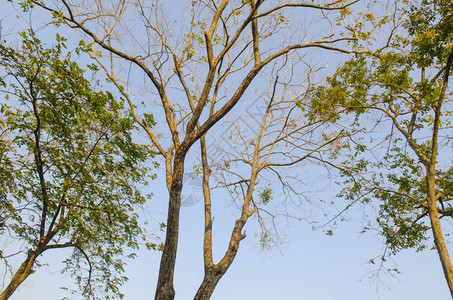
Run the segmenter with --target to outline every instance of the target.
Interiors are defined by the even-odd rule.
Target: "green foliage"
[[[453,28],[453,2],[422,0],[399,10],[402,27],[394,29],[394,35],[385,48],[372,52],[355,56],[341,66],[332,77],[327,78],[327,85],[312,90],[310,100],[312,118],[320,115],[334,121],[339,119],[339,112],[345,112],[355,117],[355,127],[350,132],[366,132],[362,141],[354,142],[355,148],[350,148],[350,153],[342,164],[342,174],[347,186],[339,196],[366,204],[378,199],[378,210],[376,222],[392,254],[406,248],[424,249],[430,224],[424,220],[428,213],[426,200],[427,192],[425,178],[426,174],[425,163],[433,158],[433,146],[439,146],[432,135],[435,129],[451,123],[449,119],[452,111],[451,100],[449,94],[442,95],[446,81],[444,77],[448,59],[452,56]],[[436,169],[436,178],[437,192],[445,199],[452,199],[451,181],[452,177],[451,164],[446,171]],[[372,145],[372,137],[383,142],[380,147]],[[434,119],[437,111],[441,111],[439,124],[434,124]],[[379,133],[373,129],[384,130]]]
[[[92,298],[96,289],[102,289],[103,298],[121,296],[118,287],[127,279],[121,275],[125,264],[121,258],[125,247],[137,249],[139,237],[143,236],[136,211],[147,199],[137,188],[137,184],[146,184],[145,177],[149,170],[144,164],[150,155],[146,148],[133,142],[131,135],[134,125],[132,118],[110,92],[97,90],[92,86],[97,86],[85,78],[85,71],[67,56],[63,57],[61,51],[65,46],[63,37],[57,35],[57,44],[48,50],[32,32],[21,33],[23,41],[19,50],[0,45],[0,97],[0,191],[0,218],[8,230],[0,231],[0,235],[9,235],[24,247],[44,251],[50,248],[70,247],[74,249],[72,256],[65,261],[67,267],[65,271],[75,276],[86,298]]]
[[[153,114],[144,113],[143,116],[144,116],[143,123],[149,128],[151,128],[155,126],[156,124]]]
[[[429,229],[419,218],[424,217],[426,213],[425,203],[426,193],[426,189],[422,169],[419,163],[401,151],[403,149],[391,149],[395,150],[385,158],[388,166],[386,177],[388,183],[382,185],[382,182],[373,182],[374,189],[372,195],[376,198],[381,200],[380,208],[377,220],[382,229],[382,233],[386,240],[390,250],[395,253],[401,249],[410,248],[421,250],[425,247],[423,243],[427,238],[426,234]],[[386,170],[384,164],[380,163],[375,167],[380,167],[382,170]],[[384,188],[389,185],[391,188]]]
[[[264,205],[268,204],[273,198],[273,192],[271,188],[272,187],[267,186],[263,188],[262,188],[259,193],[259,198]]]
[[[449,0],[441,0],[437,1],[429,0],[423,0],[419,6],[410,6],[409,17],[405,25],[412,39],[411,43],[413,47],[413,54],[412,58],[418,67],[428,67],[434,64],[442,64],[446,59],[452,50],[453,34],[453,3]]]

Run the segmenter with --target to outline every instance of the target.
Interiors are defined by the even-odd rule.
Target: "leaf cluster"
[[[378,200],[378,210],[376,220],[380,231],[393,254],[404,248],[423,249],[429,227],[423,220],[427,215],[426,199],[427,195],[424,167],[431,160],[433,153],[433,140],[425,138],[431,136],[434,131],[434,126],[442,126],[448,123],[448,117],[451,113],[451,100],[444,87],[448,81],[445,77],[448,60],[452,53],[453,29],[453,3],[449,1],[437,1],[423,0],[401,10],[402,27],[394,30],[395,34],[386,47],[373,52],[355,56],[338,68],[334,75],[328,78],[325,86],[315,88],[310,92],[311,112],[313,118],[320,115],[330,120],[339,121],[342,112],[354,116],[356,122],[351,132],[364,134],[361,141],[356,135],[355,149],[351,147],[346,160],[341,163],[343,175],[347,186],[340,195],[354,201],[369,203],[374,200]],[[447,171],[436,169],[436,178],[437,192],[442,194],[445,199],[451,199],[451,168],[447,166]],[[434,124],[436,113],[439,117],[439,125]],[[373,139],[381,142],[377,145],[372,145]]]
[[[30,31],[21,34],[22,42],[20,50],[0,45],[0,82],[1,86],[0,115],[0,180],[4,181],[0,189],[0,212],[2,224],[7,230],[0,231],[4,238],[8,235],[28,248],[43,251],[52,248],[70,247],[74,249],[72,256],[65,261],[68,271],[75,276],[87,299],[92,297],[96,286],[102,287],[105,295],[121,295],[117,287],[127,278],[117,275],[123,271],[124,263],[122,257],[125,247],[138,248],[138,238],[142,235],[136,210],[145,202],[146,197],[138,188],[138,184],[146,184],[145,177],[150,170],[145,164],[149,156],[149,150],[133,141],[134,122],[130,115],[109,91],[100,90],[100,84],[86,79],[85,71],[71,59],[71,52],[63,56],[65,38],[57,37],[57,43],[51,49],[47,47]]]

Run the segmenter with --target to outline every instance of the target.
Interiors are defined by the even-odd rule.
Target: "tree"
[[[345,137],[341,126],[332,126],[332,120],[323,116],[318,118],[307,113],[306,109],[309,105],[308,91],[312,88],[310,82],[313,74],[308,71],[306,80],[295,71],[303,61],[293,62],[291,70],[284,68],[290,61],[290,57],[280,65],[274,64],[274,70],[268,75],[269,87],[255,102],[248,115],[244,114],[231,125],[231,129],[214,144],[220,148],[209,152],[205,137],[200,138],[201,150],[201,165],[203,177],[203,191],[205,207],[204,258],[205,275],[194,299],[209,299],[219,281],[232,264],[239,249],[240,243],[246,236],[244,229],[249,219],[253,218],[259,223],[261,230],[260,242],[263,248],[269,247],[270,242],[278,244],[278,229],[275,224],[278,217],[302,219],[294,214],[298,206],[306,206],[310,201],[304,193],[310,185],[307,181],[308,173],[313,179],[317,164],[324,157],[334,153],[338,146],[338,141]],[[233,228],[225,254],[215,263],[213,257],[213,230],[214,220],[211,208],[217,203],[212,195],[212,186],[227,190],[232,202],[236,204],[240,211]],[[230,141],[225,143],[222,139]]]
[[[19,268],[12,272],[11,280],[0,295],[0,299],[8,299],[23,281],[40,266],[39,257],[46,252],[64,248],[73,249],[72,255],[64,261],[67,267],[65,271],[74,276],[86,300],[94,297],[96,290],[101,289],[106,298],[122,296],[118,288],[127,278],[123,276],[125,248],[136,249],[143,234],[135,210],[143,204],[146,198],[137,188],[137,184],[144,184],[149,168],[144,165],[149,156],[147,148],[132,142],[133,119],[110,92],[99,90],[100,84],[86,79],[87,72],[70,59],[71,52],[64,53],[66,47],[64,38],[58,35],[56,44],[48,50],[31,30],[21,34],[22,42],[19,50],[0,44],[0,82],[2,98],[0,104],[0,178],[2,182],[0,193],[1,238],[3,242],[12,240],[14,245],[0,250],[0,258],[5,264],[5,273],[14,267],[8,263],[11,258],[26,254]],[[97,67],[90,65],[91,71],[95,72]]]
[[[440,220],[453,216],[453,208],[450,203],[453,198],[452,182],[453,170],[449,146],[451,139],[452,90],[449,82],[453,57],[453,2],[423,0],[399,10],[400,18],[393,19],[395,26],[392,31],[393,36],[387,48],[365,55],[359,55],[346,63],[327,81],[329,85],[313,91],[313,104],[322,99],[328,99],[331,107],[346,109],[355,114],[357,119],[355,130],[365,132],[363,143],[357,142],[354,153],[341,166],[349,184],[343,195],[352,200],[368,203],[375,199],[379,200],[377,223],[392,255],[405,248],[423,249],[430,229],[452,297],[453,293],[453,268]],[[335,109],[325,108],[324,113],[334,113]],[[370,160],[371,153],[377,160]],[[369,120],[376,120],[373,125]]]
[[[27,9],[34,4],[52,13],[55,22],[78,29],[90,42],[80,42],[105,71],[110,80],[115,84],[128,102],[135,120],[147,134],[156,154],[162,157],[165,163],[167,188],[169,193],[169,203],[165,246],[162,256],[155,299],[173,299],[175,295],[173,283],[179,231],[179,217],[181,205],[181,194],[186,157],[192,146],[207,134],[209,130],[235,107],[250,96],[248,90],[252,83],[259,86],[263,75],[271,68],[273,62],[284,60],[288,54],[299,53],[300,57],[311,49],[350,53],[356,52],[360,47],[358,40],[364,36],[360,23],[350,22],[353,17],[349,8],[355,1],[338,1],[314,3],[297,2],[243,1],[191,1],[184,13],[177,9],[180,5],[172,3],[172,8],[158,1],[115,1],[111,2],[91,1],[68,2],[63,0],[55,2],[39,1],[25,1],[21,4]],[[292,21],[288,17],[292,10],[307,10],[315,17],[309,22],[315,22],[327,31],[307,32],[296,26],[303,18],[295,14]],[[166,124],[166,128],[153,126],[155,121]],[[246,205],[244,209],[249,214],[254,214],[252,208]],[[142,81],[146,82],[141,86],[136,86]]]

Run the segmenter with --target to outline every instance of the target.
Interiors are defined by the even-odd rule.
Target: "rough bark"
[[[204,271],[206,272],[203,281],[200,286],[194,298],[194,300],[207,300],[211,298],[213,292],[219,281],[225,273],[227,269],[224,269],[218,266],[214,266]]]
[[[241,233],[248,219],[254,212],[246,212],[240,219],[236,220],[235,227],[234,227],[228,248],[225,254],[218,264],[214,264],[210,265],[205,264],[205,273],[203,281],[200,286],[194,298],[196,300],[210,299],[211,296],[218,283],[223,276],[232,264],[239,249],[240,242],[246,237],[245,233]],[[212,251],[212,247],[210,250]]]
[[[430,166],[427,170],[426,182],[427,188],[427,196],[429,216],[435,244],[443,270],[450,292],[452,298],[453,300],[453,267],[447,246],[445,241],[440,222],[439,214],[437,208],[437,199],[435,185],[435,171],[433,166]]]
[[[453,300],[453,267],[449,253],[442,230],[437,206],[437,202],[440,195],[437,195],[436,188],[436,164],[438,152],[438,142],[439,128],[441,128],[440,116],[442,115],[441,110],[446,93],[449,79],[451,66],[453,62],[453,50],[449,55],[446,62],[441,92],[437,102],[434,108],[434,119],[432,141],[431,158],[430,162],[426,167],[426,173],[427,199],[429,216],[435,244],[443,270],[450,292],[452,298]]]
[[[0,294],[0,300],[4,300],[9,299],[18,287],[26,280],[29,275],[33,273],[32,269],[37,258],[39,254],[39,251],[28,250],[27,257],[18,270],[17,270],[6,289]]]
[[[169,206],[167,220],[167,227],[165,245],[162,256],[160,265],[159,274],[155,297],[156,300],[167,300],[174,299],[175,295],[175,291],[173,282],[178,242],[179,226],[179,220],[181,201],[181,196],[184,167],[184,156],[175,156],[173,167],[172,179],[170,188],[169,199]]]

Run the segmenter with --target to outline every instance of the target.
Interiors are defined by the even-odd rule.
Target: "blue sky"
[[[221,280],[212,297],[213,300],[249,299],[264,300],[282,299],[295,300],[301,299],[324,300],[402,300],[449,299],[448,289],[435,251],[427,250],[418,254],[411,250],[404,251],[394,257],[395,262],[402,273],[395,278],[382,274],[380,284],[368,278],[367,274],[370,270],[369,259],[381,253],[382,245],[379,238],[369,234],[359,235],[359,211],[349,213],[351,220],[339,225],[333,236],[329,236],[320,231],[313,231],[310,224],[303,222],[291,222],[285,233],[285,241],[280,248],[267,251],[260,251],[259,240],[252,235],[256,229],[248,225],[247,237],[241,244],[239,252],[232,266]],[[180,243],[178,252],[175,281],[176,299],[192,299],[202,279],[203,274],[202,251],[202,204],[197,202],[196,206],[182,208]],[[48,251],[41,262],[50,264],[30,276],[10,300],[51,299],[60,299],[68,294],[59,289],[62,285],[72,285],[72,279],[66,275],[61,275],[59,271],[62,267],[55,263],[64,257],[64,251]],[[122,288],[126,300],[140,300],[153,299],[159,266],[160,252],[141,251],[136,259],[130,262],[125,271],[130,280]],[[223,234],[231,231],[235,210],[222,207],[223,212],[217,213],[214,225],[214,248],[219,256],[227,242]],[[151,186],[155,195],[148,208],[156,218],[165,218],[166,192],[157,188],[162,185],[158,178]],[[68,299],[83,299],[76,295]]]
[[[244,240],[238,255],[231,268],[220,282],[212,298],[216,300],[243,299],[288,299],[347,300],[373,299],[388,300],[410,299],[414,300],[437,299],[449,299],[448,290],[442,275],[440,264],[433,250],[421,253],[403,252],[395,259],[403,273],[396,278],[385,277],[380,278],[389,286],[377,285],[366,277],[368,270],[367,257],[380,250],[380,244],[371,238],[359,237],[354,228],[344,228],[330,237],[318,232],[313,232],[306,226],[291,226],[291,239],[281,250],[281,254],[276,251],[260,254],[256,241],[252,237]],[[202,279],[202,261],[200,243],[201,232],[197,235],[193,235],[193,222],[185,222],[187,217],[183,216],[183,227],[189,227],[192,232],[189,239],[187,233],[183,231],[178,257],[175,282],[177,294],[176,299],[191,299]],[[126,296],[125,299],[136,300],[153,299],[160,254],[149,252],[142,252],[136,260],[130,263],[126,270],[126,275],[131,279],[122,289]],[[13,296],[11,300],[46,299],[59,299],[64,293],[59,292],[59,287],[72,280],[60,275],[55,267],[44,267],[30,277]],[[52,252],[47,252],[48,262],[55,262]],[[82,299],[77,297],[69,299]]]

